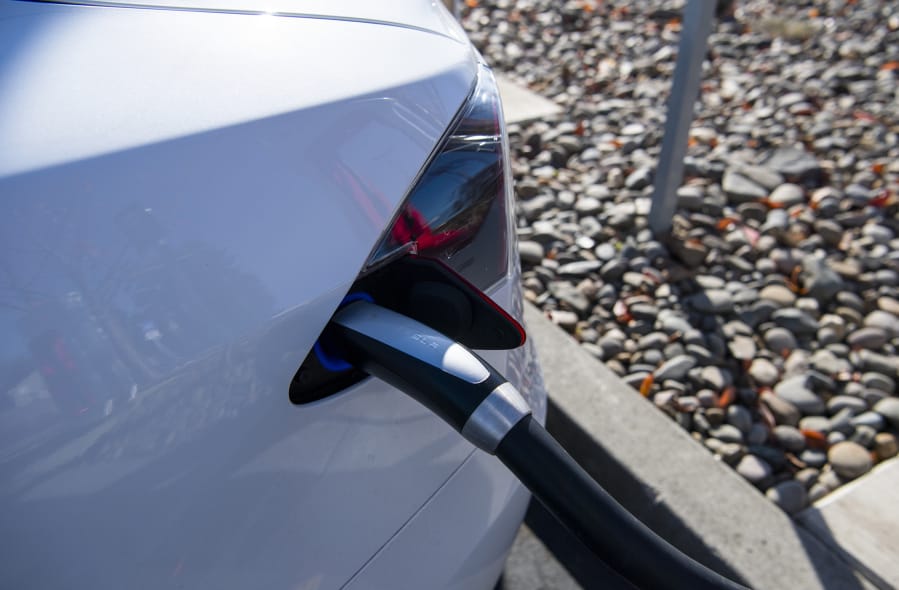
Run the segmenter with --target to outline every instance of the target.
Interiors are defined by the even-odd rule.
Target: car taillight
[[[361,296],[445,332],[470,347],[484,349],[511,349],[524,343],[523,328],[484,293],[508,274],[513,241],[511,191],[508,182],[508,151],[498,89],[491,71],[481,64],[472,93],[428,161],[351,288],[348,299]],[[340,351],[329,348],[327,329],[300,367],[290,385],[290,400],[297,404],[309,403],[340,391],[364,378],[366,374],[342,361]]]
[[[482,64],[473,92],[426,166],[389,227],[369,258],[363,273],[402,253],[412,253],[441,261],[479,288],[485,290],[504,276],[508,269],[509,257],[510,207],[506,181],[506,145],[499,94],[492,73]]]

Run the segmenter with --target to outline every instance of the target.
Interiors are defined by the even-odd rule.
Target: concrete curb
[[[876,466],[871,473],[842,487],[797,515],[796,519],[799,523],[881,588],[885,590],[899,587],[899,564],[895,534],[899,526],[899,458],[894,458]]]
[[[876,587],[805,529],[796,524],[730,468],[717,461],[676,424],[666,417],[531,305],[524,312],[529,334],[537,348],[550,398],[547,427],[573,455],[627,509],[678,548],[721,573],[754,588],[853,589]],[[584,548],[539,515],[541,508],[533,503],[526,523],[584,588],[607,587],[584,553]]]
[[[503,106],[504,117],[507,124],[520,123],[536,120],[542,120],[556,116],[564,110],[553,102],[513,82],[501,74],[497,74],[496,79]]]

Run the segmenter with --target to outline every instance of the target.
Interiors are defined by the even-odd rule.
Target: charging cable
[[[463,345],[417,321],[368,301],[360,300],[347,305],[336,313],[329,327],[329,336],[349,363],[403,391],[431,410],[477,447],[496,456],[547,509],[597,556],[639,588],[734,589],[743,587],[705,567],[674,548],[619,505],[561,446],[532,416],[528,404],[515,387],[487,362]]]

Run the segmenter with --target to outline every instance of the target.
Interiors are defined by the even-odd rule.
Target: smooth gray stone
[[[623,381],[629,386],[634,389],[638,389],[643,382],[651,373],[648,371],[638,371],[630,373],[623,377]]]
[[[779,372],[776,366],[770,360],[763,358],[755,358],[748,369],[748,373],[757,384],[764,386],[771,386],[775,384],[779,377]]]
[[[740,405],[732,404],[727,408],[726,415],[726,419],[727,423],[737,428],[743,435],[747,435],[750,431],[752,427],[752,415],[748,409]]]
[[[823,434],[829,432],[831,425],[830,421],[827,417],[821,416],[806,416],[801,419],[799,423],[799,430],[808,430],[822,433]]]
[[[760,228],[760,231],[766,234],[778,235],[789,227],[790,220],[789,216],[785,210],[781,209],[771,209],[768,213],[764,222]]]
[[[696,310],[703,313],[721,313],[729,311],[733,308],[733,303],[731,294],[727,291],[723,289],[711,289],[704,292],[693,295],[686,298],[685,302]]]
[[[834,414],[848,408],[853,415],[864,412],[867,408],[866,402],[861,398],[849,395],[837,395],[830,398],[827,403],[827,409],[829,413]]]
[[[724,442],[737,443],[743,443],[743,435],[740,429],[730,424],[723,424],[711,430],[709,434],[713,437]]]
[[[888,227],[874,223],[868,223],[862,227],[862,235],[871,238],[875,243],[886,244],[895,237],[893,231]]]
[[[816,449],[806,449],[799,454],[799,459],[809,466],[819,468],[827,463],[827,454],[823,451]]]
[[[705,203],[705,195],[703,189],[697,186],[683,186],[678,189],[677,194],[677,203],[678,207],[692,211],[702,211]]]
[[[853,363],[864,371],[871,371],[881,373],[895,379],[899,374],[899,359],[867,350],[860,350],[858,353],[853,355],[854,360]]]
[[[846,343],[855,348],[880,349],[888,341],[887,333],[879,327],[870,326],[862,328],[850,333],[846,338]]]
[[[805,202],[804,190],[798,185],[790,183],[786,183],[778,186],[773,190],[768,198],[771,202],[780,204],[786,207],[790,207]]]
[[[641,337],[637,343],[637,348],[641,350],[650,349],[664,349],[669,343],[669,338],[667,334],[660,332],[653,332]]]
[[[883,429],[885,421],[885,417],[877,412],[864,412],[850,419],[850,423],[855,427],[862,426],[867,426],[879,431]]]
[[[837,444],[831,447],[828,452],[828,459],[835,472],[841,477],[849,479],[853,479],[869,471],[873,465],[869,452],[862,446],[856,443],[849,441],[845,441]]]
[[[785,424],[793,426],[797,425],[801,417],[801,413],[799,409],[789,401],[770,392],[766,392],[761,394],[761,399],[773,414],[778,424]]]
[[[673,379],[678,380],[683,378],[689,370],[696,365],[696,359],[691,356],[685,354],[673,358],[667,361],[655,371],[654,377],[656,380],[663,381],[667,379]]]
[[[621,353],[624,349],[624,338],[613,335],[606,334],[598,339],[597,344],[603,352],[604,358],[608,359]]]
[[[843,441],[847,440],[847,436],[843,432],[837,431],[832,431],[827,434],[827,444],[831,446]]]
[[[569,283],[560,281],[555,281],[550,284],[548,288],[553,297],[569,306],[581,316],[586,316],[592,306],[586,295]]]
[[[828,425],[830,430],[833,432],[838,432],[846,436],[850,435],[855,431],[855,427],[852,423],[852,419],[853,413],[851,408],[843,408],[831,417]]]
[[[576,313],[562,310],[554,310],[550,312],[550,319],[556,324],[570,332],[574,330],[578,321],[578,317]]]
[[[527,264],[539,264],[543,258],[545,253],[544,248],[540,243],[531,241],[519,241],[519,254],[522,261]]]
[[[722,188],[727,195],[733,199],[737,203],[759,200],[766,197],[768,193],[766,189],[744,176],[732,170],[727,170],[723,178]]]
[[[784,450],[795,453],[801,452],[805,447],[806,443],[804,435],[795,427],[787,425],[779,425],[774,427],[773,434],[774,438],[777,442]]]
[[[796,335],[803,336],[814,335],[818,328],[818,322],[812,317],[806,313],[796,308],[789,308],[776,311],[772,313],[771,318],[777,325]]]
[[[778,149],[772,153],[764,163],[764,165],[778,172],[787,178],[796,179],[801,179],[820,174],[822,169],[815,156],[801,149],[790,147],[784,147]]]
[[[701,369],[700,380],[703,384],[715,391],[721,391],[726,387],[733,384],[733,376],[730,371],[716,366],[706,366]]]
[[[875,310],[868,314],[864,319],[864,325],[867,327],[874,327],[883,330],[892,338],[899,336],[899,318],[888,312],[881,310]]]
[[[578,261],[561,265],[557,270],[557,274],[561,276],[567,276],[577,278],[581,278],[599,270],[602,266],[602,261]]]
[[[657,324],[660,329],[669,334],[679,332],[683,334],[692,329],[692,326],[686,318],[668,310],[660,311]]]
[[[787,307],[793,305],[797,297],[790,289],[785,286],[776,284],[765,286],[759,293],[759,298],[772,301],[780,307]]]
[[[775,472],[786,467],[787,463],[785,452],[777,447],[766,445],[753,445],[747,447],[749,452],[761,458],[771,466]]]
[[[648,167],[642,167],[631,173],[625,180],[625,186],[632,190],[640,190],[650,185],[652,181],[652,168]]]
[[[771,466],[764,460],[752,454],[746,454],[737,465],[736,471],[747,480],[754,484],[760,484],[772,476],[772,471]]]
[[[899,430],[899,398],[889,397],[881,400],[876,403],[873,408],[874,411],[886,418],[893,428]]]
[[[836,272],[829,267],[826,261],[812,256],[808,256],[802,260],[802,270],[803,282],[808,295],[823,303],[827,303],[835,294],[844,288],[844,281]]]
[[[810,359],[810,366],[816,370],[828,375],[835,375],[843,372],[847,372],[851,371],[851,364],[844,358],[838,358],[831,350],[822,349],[815,352]]]
[[[608,261],[612,259],[616,256],[616,250],[614,246],[610,243],[601,243],[595,248],[594,252],[598,259],[604,261]]]
[[[600,212],[603,206],[600,200],[589,196],[583,196],[574,203],[573,209],[580,215],[594,215]]]
[[[820,470],[813,468],[805,468],[802,469],[794,475],[794,479],[801,484],[807,489],[816,483],[820,475]]]
[[[849,440],[869,449],[872,448],[874,442],[878,431],[867,425],[857,425]]]
[[[754,423],[747,437],[747,443],[751,445],[759,445],[764,444],[768,437],[769,431],[765,425],[761,423]]]
[[[785,351],[790,351],[795,349],[797,345],[796,338],[790,330],[780,327],[775,327],[764,333],[763,338],[768,348],[777,354],[781,354]]]
[[[617,258],[608,261],[600,268],[599,272],[603,279],[610,281],[616,280],[622,277],[628,266],[626,261]]]
[[[780,382],[774,389],[775,394],[792,404],[804,414],[822,414],[825,410],[825,404],[823,400],[807,387],[808,379],[808,375],[798,375],[800,376],[791,377]]]
[[[788,514],[792,515],[797,513],[807,506],[808,502],[808,496],[805,488],[800,482],[793,480],[787,480],[769,488],[765,495]]]
[[[784,182],[782,175],[770,167],[745,164],[738,164],[733,167],[733,171],[769,191],[773,190]]]
[[[754,340],[750,337],[737,335],[732,338],[728,343],[728,347],[733,357],[738,360],[747,361],[752,359],[755,357],[757,350]]]

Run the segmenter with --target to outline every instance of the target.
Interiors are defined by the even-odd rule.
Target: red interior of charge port
[[[523,327],[487,295],[440,261],[418,255],[408,254],[357,281],[352,290],[369,293],[379,305],[408,316],[446,334],[469,348],[487,350],[506,350],[516,348],[524,344],[526,337]],[[415,298],[423,293],[422,285],[428,285],[427,294],[435,300],[431,307],[422,306]],[[470,312],[470,321],[453,322],[447,321],[446,314],[454,312],[464,317]],[[467,309],[457,309],[463,305],[468,305]]]

